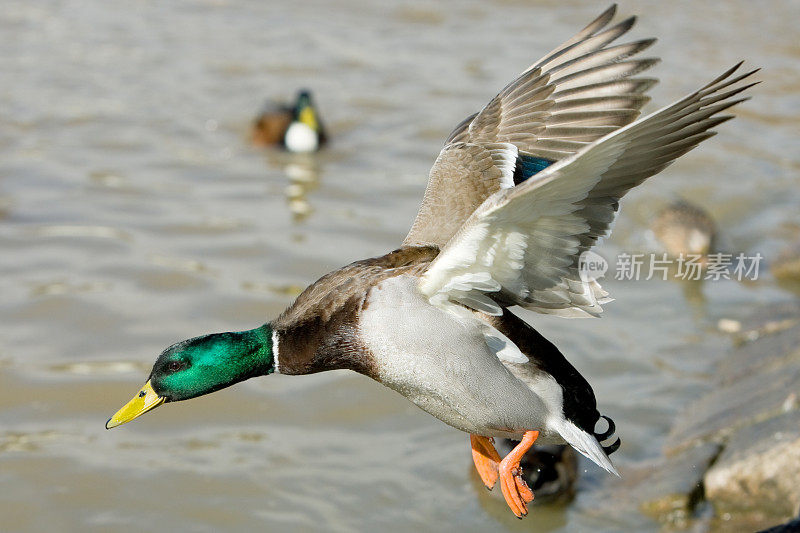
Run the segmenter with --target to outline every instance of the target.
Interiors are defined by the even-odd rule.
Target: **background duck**
[[[203,335],[173,345],[160,354],[142,390],[106,423],[107,429],[128,422],[164,403],[195,398],[256,376],[274,374],[301,375],[336,369],[350,369],[367,376],[396,391],[443,422],[469,434],[475,466],[488,489],[499,481],[507,504],[517,517],[524,517],[533,494],[521,476],[520,460],[534,442],[568,444],[610,473],[618,473],[608,456],[620,447],[620,439],[613,440],[614,423],[598,411],[593,389],[555,346],[510,309],[514,306],[564,317],[598,317],[609,296],[595,280],[580,280],[578,257],[609,232],[624,194],[714,134],[710,129],[733,117],[719,113],[744,100],[736,96],[752,85],[742,81],[753,73],[735,74],[741,63],[686,97],[643,118],[637,118],[653,79],[634,77],[657,61],[630,58],[654,42],[650,39],[608,46],[632,27],[633,18],[606,29],[615,12],[611,8],[568,41],[527,69],[476,114],[467,118],[451,133],[433,166],[419,213],[400,248],[382,256],[358,261],[325,275],[306,289],[278,318],[251,330]],[[490,438],[518,438],[519,444],[501,460]],[[595,430],[602,417],[608,424],[606,431]]]
[[[715,251],[717,236],[717,230],[715,222],[709,213],[698,206],[681,199],[674,202],[663,208],[652,221],[651,228],[655,237],[663,247],[665,252],[673,257],[697,255],[704,257]]]
[[[313,152],[319,150],[327,141],[327,136],[311,94],[310,90],[300,90],[298,94],[294,105],[289,105],[269,103],[254,121],[251,130],[251,142],[258,146],[272,146],[279,145],[291,152]]]

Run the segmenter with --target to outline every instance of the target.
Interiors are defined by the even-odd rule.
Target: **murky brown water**
[[[0,263],[0,511],[4,531],[180,531],[325,530],[578,530],[656,529],[639,517],[619,516],[618,523],[595,522],[594,510],[614,503],[589,491],[604,475],[588,463],[577,500],[569,507],[537,508],[526,522],[516,521],[498,495],[481,489],[472,470],[467,439],[366,378],[344,372],[300,378],[278,376],[260,379],[196,400],[170,406],[111,433],[102,424],[141,384],[155,355],[169,343],[204,332],[254,327],[278,313],[303,286],[335,267],[397,247],[416,211],[429,168],[450,128],[484,103],[515,74],[600,13],[596,2],[411,3],[207,1],[122,4],[72,1],[6,1],[0,15]],[[665,60],[653,71],[663,82],[652,92],[659,106],[698,86],[741,58],[764,69],[753,100],[711,141],[627,198],[614,237],[599,250],[606,257],[639,246],[649,215],[675,193],[693,199],[714,213],[734,249],[774,256],[799,218],[800,49],[796,42],[797,2],[772,2],[754,12],[751,1],[733,2],[623,2],[621,13],[641,15],[636,37],[660,36],[652,52]],[[709,282],[697,293],[664,281],[604,282],[618,301],[608,306],[605,319],[578,321],[533,317],[594,385],[602,410],[615,418],[624,445],[614,458],[623,467],[656,456],[675,412],[707,386],[707,372],[728,342],[713,329],[717,319],[746,315],[752,303],[788,299],[766,274],[757,283]],[[267,97],[289,96],[300,86],[312,87],[335,140],[329,151],[309,160],[250,149],[244,141],[249,121]]]

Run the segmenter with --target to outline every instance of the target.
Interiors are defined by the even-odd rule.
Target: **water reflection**
[[[470,480],[479,505],[486,513],[491,518],[504,528],[525,531],[531,531],[531,525],[523,520],[519,520],[508,512],[508,507],[504,500],[498,484],[491,492],[487,490],[472,464],[469,463]],[[535,531],[544,533],[561,529],[565,527],[567,522],[567,504],[554,504],[538,505],[530,512],[535,514],[536,524]]]
[[[681,284],[683,295],[687,303],[691,308],[694,319],[699,323],[708,318],[708,303],[705,295],[703,291],[703,280],[683,279],[677,279]]]
[[[12,203],[11,198],[0,195],[0,220],[6,219],[10,216],[11,208]]]
[[[270,152],[267,158],[268,163],[273,167],[281,169],[290,182],[284,189],[286,200],[294,222],[300,223],[306,220],[313,212],[313,207],[308,198],[308,194],[319,187],[321,172],[321,165],[317,157],[313,154],[300,153],[296,154],[281,152]]]

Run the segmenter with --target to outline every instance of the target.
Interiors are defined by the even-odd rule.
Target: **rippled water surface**
[[[416,211],[430,166],[450,128],[483,104],[522,69],[583,26],[603,9],[597,2],[568,2],[395,3],[254,1],[99,2],[11,1],[0,12],[0,273],[0,513],[5,531],[130,531],[305,530],[563,530],[657,529],[640,517],[620,515],[614,524],[596,519],[598,509],[615,503],[590,491],[605,475],[586,462],[577,500],[569,507],[537,508],[525,522],[516,521],[498,495],[482,489],[471,467],[468,439],[366,378],[348,372],[257,379],[191,402],[171,405],[111,433],[103,422],[140,387],[156,354],[173,341],[207,332],[255,327],[280,312],[303,287],[331,269],[360,258],[382,254],[399,245]],[[653,72],[663,81],[651,92],[659,106],[692,90],[741,58],[763,68],[762,83],[717,137],[626,198],[613,237],[599,249],[607,257],[641,246],[651,212],[680,193],[711,211],[734,249],[772,256],[799,233],[800,48],[796,42],[797,1],[765,3],[755,14],[752,2],[634,2],[623,2],[620,13],[641,15],[634,36],[661,38],[651,51],[664,59]],[[676,411],[707,387],[709,370],[728,343],[714,328],[718,318],[745,316],[753,304],[789,299],[764,272],[756,283],[716,282],[697,288],[664,281],[604,282],[616,299],[602,320],[571,321],[533,316],[537,328],[554,340],[593,384],[602,410],[614,418],[624,443],[614,460],[624,468],[657,456]],[[304,85],[313,88],[335,142],[316,158],[297,158],[250,148],[245,140],[250,120],[268,97],[288,97]]]

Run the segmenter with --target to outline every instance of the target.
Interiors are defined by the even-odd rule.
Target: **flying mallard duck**
[[[721,112],[744,99],[734,97],[751,86],[742,83],[751,73],[733,76],[740,63],[686,98],[637,120],[654,80],[635,76],[657,60],[629,58],[652,44],[652,39],[609,46],[635,23],[633,17],[606,29],[615,11],[613,6],[571,39],[526,70],[483,108],[456,127],[434,163],[420,211],[401,247],[381,257],[357,261],[322,277],[308,288],[278,318],[252,330],[210,334],[177,343],[160,354],[145,385],[135,397],[106,423],[107,429],[128,422],[163,403],[194,398],[250,378],[275,373],[299,375],[344,368],[364,374],[398,392],[445,423],[470,434],[475,466],[489,489],[499,480],[505,500],[516,516],[523,517],[534,495],[520,476],[519,460],[535,441],[568,444],[612,474],[617,473],[608,456],[619,447],[619,438],[605,447],[600,443],[614,434],[614,422],[598,413],[593,389],[553,344],[508,309],[512,306],[563,316],[599,316],[608,296],[594,279],[581,280],[578,258],[608,232],[624,194],[715,133],[709,130],[732,117]],[[492,443],[492,437],[518,439],[520,443],[501,460]],[[600,418],[606,419],[606,431],[595,430]]]
[[[268,104],[254,121],[251,132],[251,141],[256,145],[262,146],[281,145],[287,150],[293,152],[314,152],[327,142],[326,135],[310,92],[306,89],[298,92],[296,101],[293,106]]]

